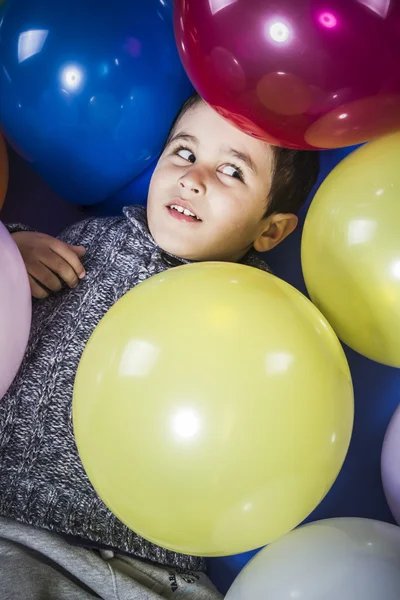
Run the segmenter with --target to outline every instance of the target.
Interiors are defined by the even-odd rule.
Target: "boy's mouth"
[[[201,219],[190,209],[186,206],[177,202],[167,206],[167,208],[171,215],[172,216],[179,219],[179,220],[183,220],[187,222],[201,222]]]

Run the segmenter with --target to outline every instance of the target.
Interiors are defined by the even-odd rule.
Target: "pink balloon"
[[[275,144],[298,149],[333,148],[359,144],[400,128],[400,0],[175,0],[175,32],[179,51],[185,68],[193,84],[202,97],[220,113],[245,132]]]
[[[14,241],[4,226],[0,221],[0,398],[2,398],[12,382],[19,368],[28,342],[31,320],[31,298],[29,282],[24,262]]]
[[[393,416],[386,433],[382,449],[381,464],[381,469],[382,481],[387,501],[391,511],[397,523],[400,524],[400,405]]]

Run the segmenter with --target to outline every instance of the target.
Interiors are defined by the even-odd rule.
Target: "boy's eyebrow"
[[[191,142],[195,144],[199,143],[198,142],[197,138],[194,136],[184,132],[179,132],[174,135],[170,139],[169,143],[171,143],[178,140],[183,140]]]
[[[258,170],[254,162],[251,157],[248,153],[236,150],[232,148],[228,148],[228,153],[238,159],[245,163],[255,174],[258,174]]]

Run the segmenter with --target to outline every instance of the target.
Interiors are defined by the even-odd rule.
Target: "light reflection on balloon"
[[[382,136],[400,127],[400,93],[396,94],[383,94],[350,102],[328,112],[313,123],[305,133],[305,140],[313,147],[333,148],[362,143],[366,138],[371,139],[378,135]]]
[[[84,74],[83,70],[80,66],[76,65],[68,65],[62,68],[60,76],[61,82],[63,86],[67,91],[71,91],[75,92],[80,90],[83,84],[84,80]]]
[[[400,260],[396,260],[390,265],[390,269],[392,274],[394,278],[400,280]]]
[[[154,368],[160,353],[158,348],[154,345],[144,340],[131,340],[127,345],[121,357],[118,373],[122,377],[146,377]]]
[[[275,42],[280,43],[284,43],[288,41],[290,36],[290,30],[288,26],[284,23],[279,21],[267,26],[269,35]]]
[[[211,11],[213,15],[217,14],[218,12],[227,7],[235,3],[238,0],[209,0],[210,8]]]
[[[21,63],[31,57],[38,53],[42,50],[48,35],[49,31],[47,30],[29,30],[21,33],[18,39],[18,62]]]
[[[333,13],[327,12],[323,12],[319,17],[319,21],[324,27],[328,28],[332,28],[336,27],[337,23],[337,19]]]
[[[265,364],[266,371],[269,375],[282,374],[287,374],[291,365],[292,365],[295,359],[294,355],[286,352],[276,352],[267,354]]]
[[[391,4],[391,0],[356,0],[361,4],[368,8],[382,18],[386,18]]]
[[[195,410],[189,409],[184,409],[177,412],[173,417],[172,423],[174,432],[181,438],[185,439],[194,438],[199,431],[201,427],[201,421],[200,417]]]
[[[351,246],[367,243],[372,240],[377,229],[377,223],[373,220],[360,218],[352,221],[348,224],[347,239],[347,243]]]

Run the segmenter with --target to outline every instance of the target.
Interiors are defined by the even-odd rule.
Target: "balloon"
[[[117,0],[113,2],[96,2],[92,0],[35,0],[13,0],[8,6],[0,31],[0,113],[5,134],[16,150],[33,164],[36,171],[63,197],[73,203],[90,205],[107,199],[143,171],[159,153],[172,121],[184,100],[191,94],[192,88],[181,65],[175,43],[171,7],[158,0]]]
[[[0,210],[2,206],[6,195],[8,184],[8,173],[9,175],[8,160],[6,146],[3,138],[0,133]]]
[[[341,340],[355,350],[371,359],[396,367],[400,367],[400,241],[398,224],[400,220],[400,172],[398,166],[398,158],[400,150],[400,133],[395,133],[361,147],[342,161],[324,181],[313,200],[306,218],[302,241],[302,264],[306,286],[312,300],[328,320]]]
[[[347,156],[352,152],[362,146],[358,145],[341,148],[337,148],[339,149],[320,151],[320,169],[318,178],[317,183],[315,189],[310,195],[308,203],[306,203],[305,207],[307,211],[309,207],[309,204],[311,201],[322,182],[329,174],[337,164],[338,164]]]
[[[385,492],[386,498],[392,513],[397,523],[400,523],[400,405],[393,416],[386,433],[382,450],[381,466],[382,472],[382,481]]]
[[[114,216],[122,213],[122,209],[126,206],[133,205],[146,205],[150,181],[157,163],[157,159],[152,163],[138,176],[134,180],[130,182],[109,199],[97,205],[93,205],[85,209],[86,215],[103,216]]]
[[[109,509],[125,524],[145,538],[161,546],[188,554],[214,556],[240,552],[261,546],[291,530],[321,501],[337,476],[348,448],[353,420],[353,392],[349,370],[341,345],[322,316],[302,294],[281,280],[260,270],[234,263],[199,263],[178,267],[149,278],[119,300],[98,325],[83,354],[74,386],[73,419],[77,447],[84,467],[94,487]]]
[[[381,597],[387,600],[397,600],[400,596],[400,530],[397,526],[367,519],[349,518],[337,518],[317,522],[299,528],[261,551],[242,572],[236,580],[227,595],[225,600],[290,600],[297,598],[304,600],[376,600]]]
[[[12,382],[17,372],[23,357],[28,341],[31,319],[31,299],[30,288],[27,274],[23,260],[14,241],[4,226],[0,221],[0,349],[0,398],[2,398]]]
[[[220,113],[246,132],[274,144],[299,149],[334,148],[358,144],[400,128],[400,80],[398,68],[400,60],[400,1],[343,0],[212,0],[175,0],[175,32],[179,51],[187,73],[200,95]]]

